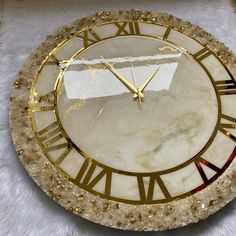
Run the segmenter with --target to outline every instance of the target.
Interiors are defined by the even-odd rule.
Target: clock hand
[[[158,72],[159,68],[159,66],[149,77],[144,83],[140,89],[138,89],[139,92],[143,92],[143,91],[146,87],[156,74]],[[135,98],[137,98],[138,97],[137,93],[132,96]]]
[[[102,61],[105,65],[124,85],[126,85],[127,88],[136,94],[138,94],[136,95],[142,97],[144,96],[142,92],[141,92],[132,84],[117,70],[109,63],[102,57],[101,56],[102,60]]]
[[[136,78],[134,70],[133,63],[131,63],[131,71],[133,83],[135,87],[137,87],[136,84]]]
[[[131,65],[131,70],[133,82],[134,86],[136,87],[136,76],[135,75],[133,63]],[[138,98],[140,107],[141,109],[141,105],[142,101],[140,96],[138,95],[137,94]]]

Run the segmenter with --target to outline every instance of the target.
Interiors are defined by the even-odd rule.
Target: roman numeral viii
[[[71,146],[64,137],[61,131],[61,127],[59,125],[57,121],[53,123],[42,129],[37,133],[40,141],[43,147],[45,152],[48,152],[63,149],[67,148],[66,149],[65,153],[57,159],[57,162],[61,162],[62,160],[72,148],[71,147]]]

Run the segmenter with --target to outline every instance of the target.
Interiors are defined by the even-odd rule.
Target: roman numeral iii
[[[216,81],[214,82],[217,90],[220,96],[221,95],[231,95],[236,94],[236,85],[235,81],[231,80],[222,80],[220,81]]]
[[[63,134],[61,132],[61,128],[59,125],[57,121],[42,129],[39,132],[38,130],[38,134],[40,141],[47,152],[64,148],[68,146],[68,142],[66,141],[63,142],[55,145],[58,141],[64,138]]]

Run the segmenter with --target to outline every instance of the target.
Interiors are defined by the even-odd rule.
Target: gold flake
[[[15,89],[16,88],[19,88],[21,85],[21,81],[20,80],[16,80],[14,84]]]
[[[12,94],[10,97],[10,101],[13,101],[15,98]]]
[[[119,228],[122,224],[119,220],[116,224]]]
[[[211,207],[217,204],[218,202],[218,200],[217,199],[214,199],[210,200],[208,205]]]
[[[96,120],[102,115],[104,108],[102,107],[103,108],[99,109],[98,113],[95,115],[91,122],[89,129],[84,137],[81,138],[77,145],[80,146],[81,143],[85,140],[88,135],[90,130],[92,130],[93,127]]]
[[[193,212],[197,211],[199,204],[200,206],[201,201],[200,200],[196,200],[194,197],[193,202],[190,206],[191,210],[195,211]]]
[[[130,223],[133,224],[137,222],[137,220],[134,216],[130,218]]]
[[[93,206],[96,206],[97,204],[97,202],[93,199],[92,198],[91,202]]]
[[[169,50],[175,52],[173,51],[177,51],[179,50],[170,46],[164,46],[158,49],[161,51]]]
[[[109,202],[104,202],[103,206],[103,210],[105,210],[105,211],[111,207],[111,203]]]
[[[20,148],[17,151],[19,155],[24,152],[24,156],[21,160],[34,180],[59,203],[76,214],[84,213],[88,219],[95,219],[91,212],[98,211],[96,222],[104,223],[106,219],[117,218],[118,222],[112,222],[108,221],[107,225],[126,229],[137,230],[161,230],[185,225],[191,222],[195,222],[201,218],[204,218],[217,210],[229,201],[235,196],[236,190],[233,191],[236,185],[235,173],[232,178],[231,173],[234,173],[235,165],[230,165],[227,170],[228,175],[221,175],[219,178],[223,181],[216,181],[211,184],[211,188],[207,188],[183,199],[178,199],[170,204],[155,204],[151,205],[153,209],[159,208],[155,212],[156,216],[153,218],[154,212],[149,212],[150,204],[139,205],[125,204],[120,207],[119,203],[113,206],[117,207],[107,207],[107,201],[100,197],[88,192],[84,193],[82,203],[79,196],[72,201],[71,196],[72,191],[77,197],[82,192],[76,186],[74,187],[63,174],[58,175],[58,170],[39,152],[39,148],[36,144],[34,138],[29,141],[28,137],[34,137],[31,127],[28,121],[29,117],[27,112],[22,112],[25,108],[28,101],[29,91],[24,90],[23,85],[29,89],[37,70],[39,70],[41,62],[47,57],[49,52],[54,50],[61,41],[73,35],[93,22],[103,23],[108,21],[125,20],[132,20],[131,19],[156,23],[177,29],[182,29],[183,33],[190,36],[212,49],[215,53],[219,55],[223,63],[230,65],[230,70],[235,77],[236,75],[236,57],[229,53],[227,48],[219,43],[210,35],[204,32],[198,27],[193,27],[190,23],[182,21],[174,17],[167,14],[150,14],[152,13],[132,9],[132,10],[113,12],[101,12],[96,15],[76,21],[70,25],[70,28],[65,28],[61,30],[55,35],[47,38],[46,43],[40,47],[28,61],[19,74],[19,78],[14,85],[14,96],[10,97],[11,102],[10,111],[10,122],[15,145],[19,147],[24,147],[24,151]],[[96,205],[102,206],[105,202],[105,213],[101,212],[102,207],[97,208]],[[166,221],[165,214],[173,216],[170,221]],[[187,213],[181,210],[190,208],[191,212]],[[137,212],[142,212],[143,217],[137,214]],[[207,200],[210,194],[212,200]],[[86,204],[82,206],[78,204]],[[33,158],[26,158],[28,156]],[[39,169],[37,174],[37,167]]]
[[[21,148],[19,148],[17,152],[18,154],[19,155],[23,153],[23,149]]]
[[[173,213],[175,209],[174,205],[170,204],[167,206],[167,209],[165,214],[167,215],[167,216]]]
[[[81,100],[76,101],[71,105],[68,107],[64,113],[63,117],[64,121],[66,121],[70,115],[72,111],[78,110],[79,109],[83,109],[85,105],[85,100],[83,99],[79,99]]]
[[[84,194],[79,194],[77,198],[79,202],[80,201],[84,199]]]

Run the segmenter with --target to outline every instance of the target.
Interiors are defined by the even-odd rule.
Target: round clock
[[[199,28],[169,15],[131,10],[115,12],[100,12],[90,17],[78,20],[64,27],[48,38],[31,56],[21,70],[14,86],[10,107],[10,121],[13,139],[19,156],[31,176],[44,191],[60,204],[74,213],[95,222],[116,228],[136,230],[160,230],[182,226],[206,217],[214,212],[234,198],[236,180],[234,159],[236,152],[236,105],[235,58],[226,47]]]

